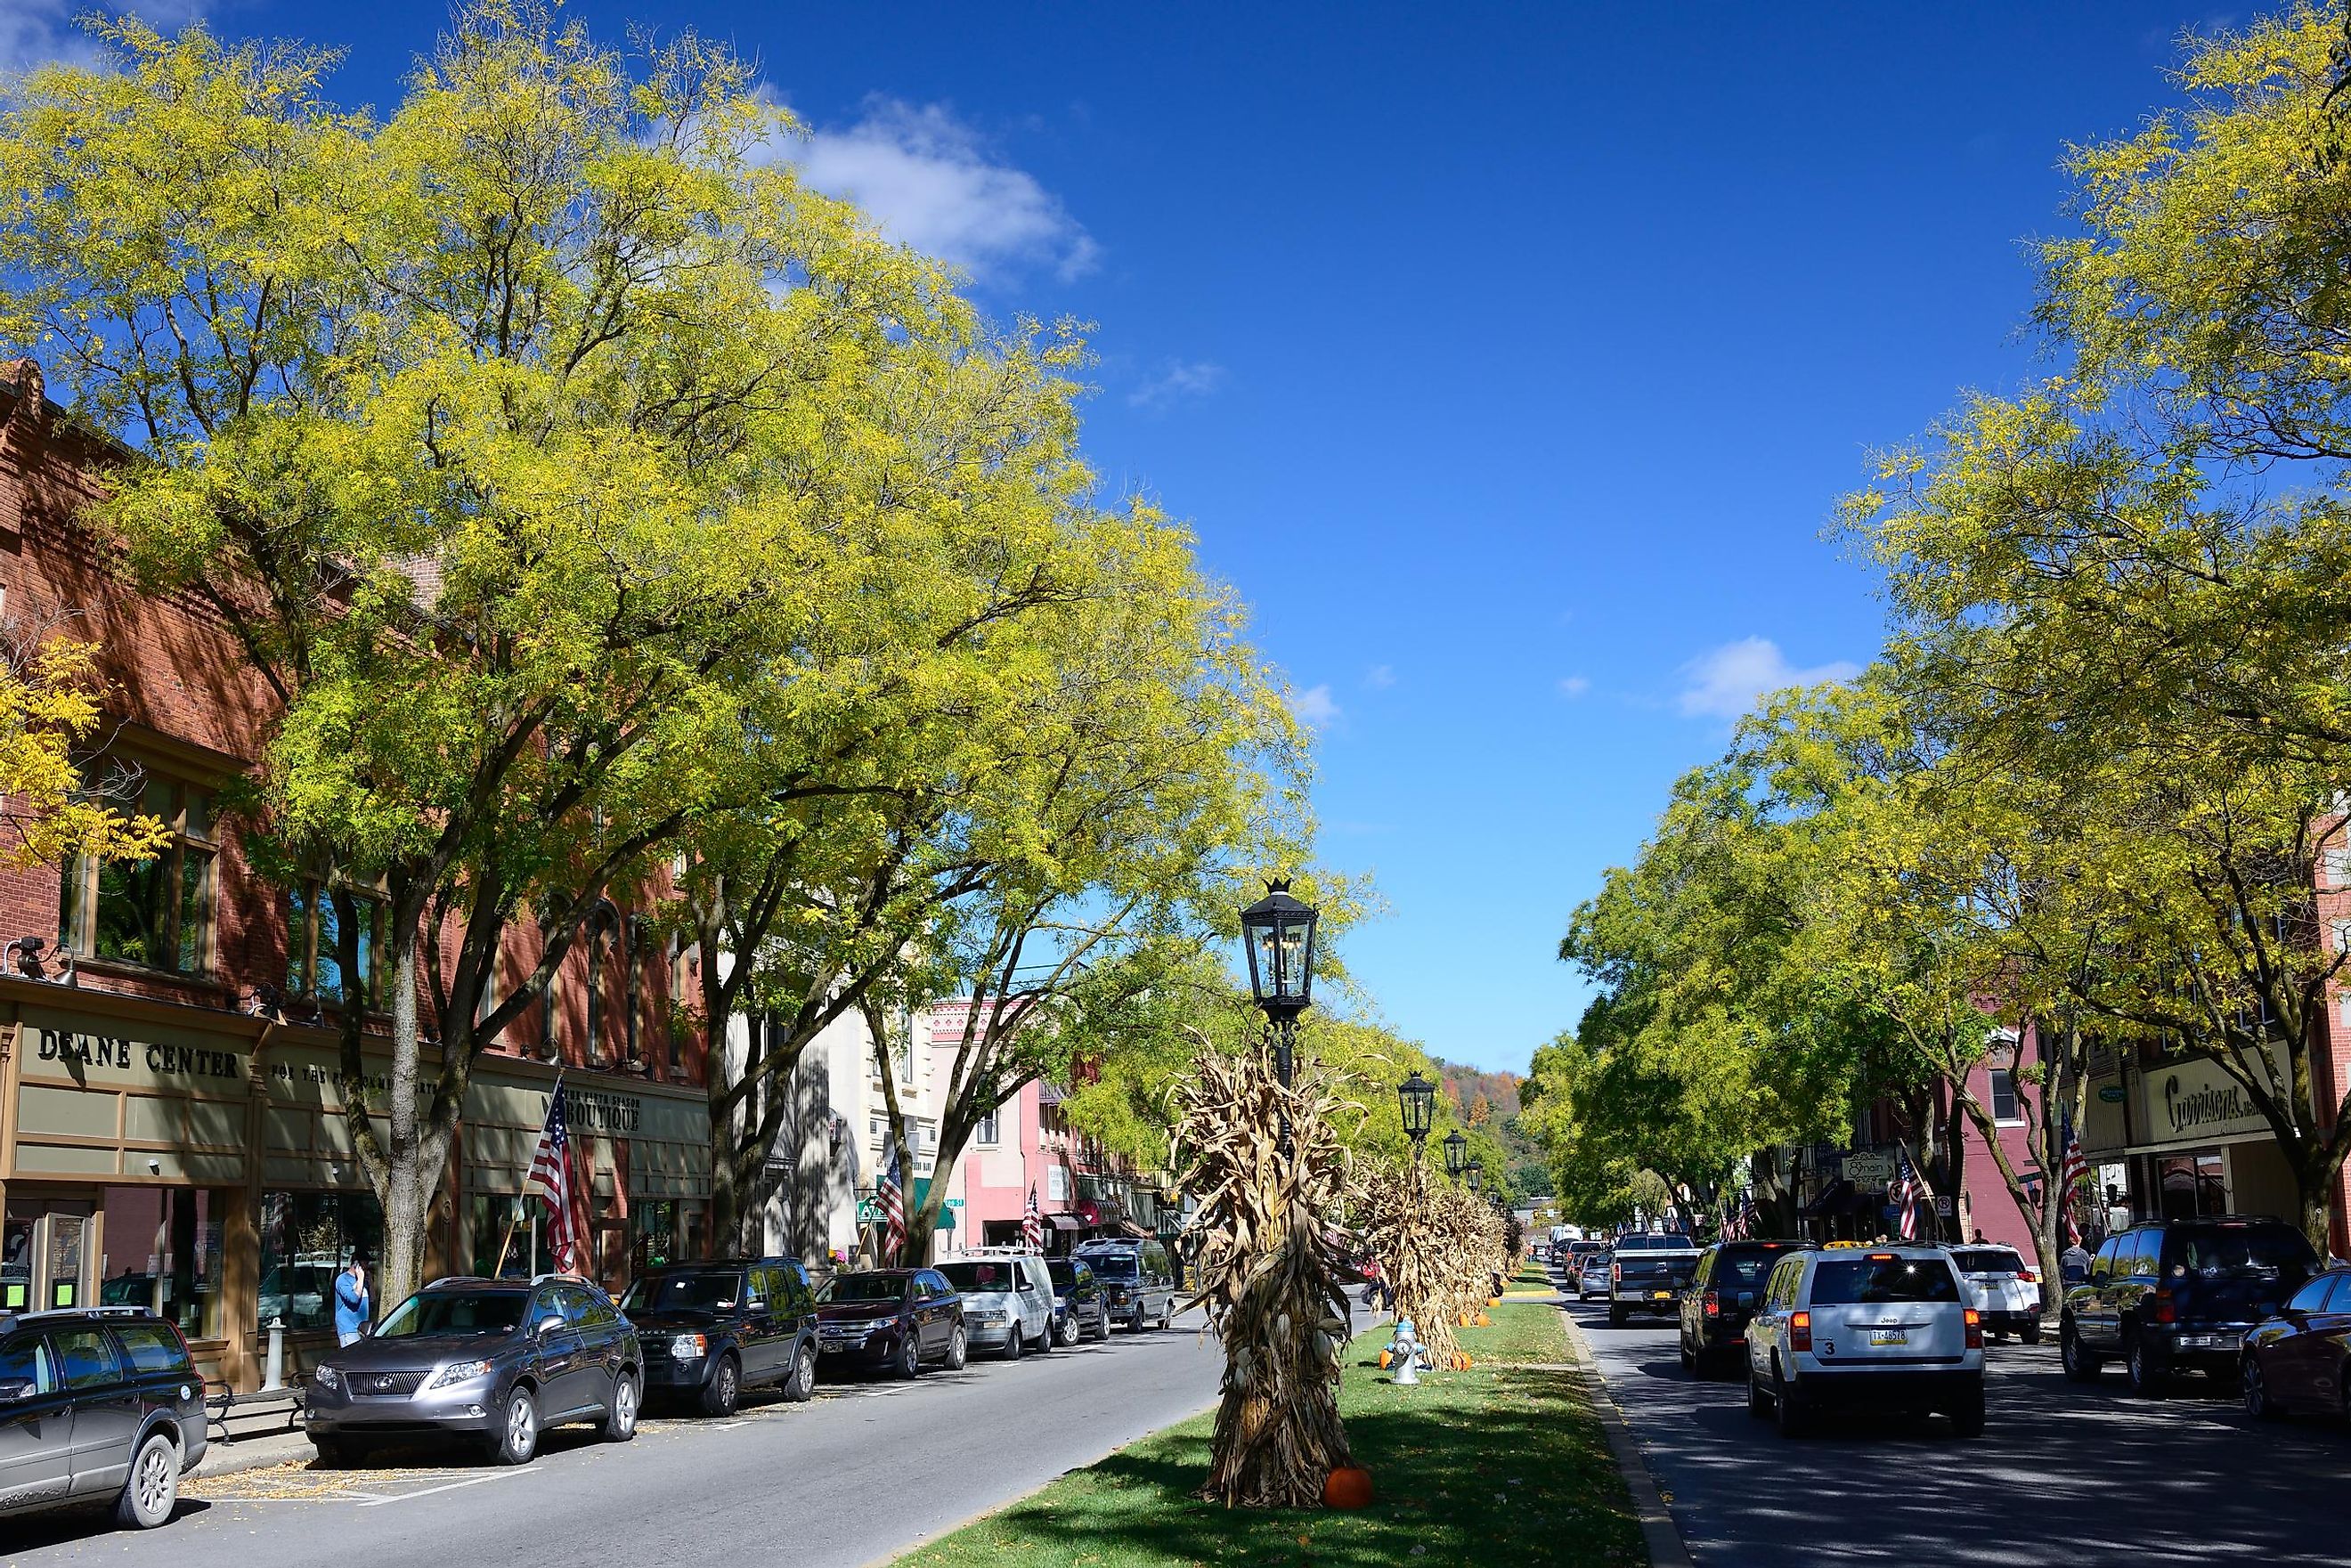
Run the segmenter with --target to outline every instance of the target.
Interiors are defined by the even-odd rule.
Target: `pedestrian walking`
[[[361,1338],[371,1322],[371,1306],[364,1264],[354,1259],[337,1278],[335,1287],[335,1323],[339,1345],[347,1346]]]
[[[2082,1282],[2087,1279],[2093,1257],[2077,1238],[2060,1253],[2060,1271],[2063,1281],[2069,1285]]]

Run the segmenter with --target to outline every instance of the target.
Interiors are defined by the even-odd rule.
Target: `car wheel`
[[[1981,1436],[1985,1426],[1985,1408],[1983,1389],[1979,1385],[1970,1396],[1960,1406],[1947,1413],[1956,1437],[1964,1439],[1972,1439]]]
[[[2078,1328],[2070,1317],[2061,1323],[2060,1337],[2061,1363],[2065,1377],[2079,1384],[2096,1381],[2101,1368],[2101,1359],[2082,1343]]]
[[[2037,1346],[2043,1340],[2043,1328],[2039,1322],[2033,1321],[2026,1323],[2019,1331],[2019,1338],[2023,1344],[2030,1346]]]
[[[812,1397],[816,1385],[817,1357],[813,1345],[803,1345],[796,1355],[792,1372],[783,1385],[783,1398],[789,1402],[805,1402]]]
[[[1686,1337],[1677,1336],[1677,1348],[1681,1369],[1686,1375],[1696,1376],[1698,1370],[1698,1359]]]
[[[1008,1362],[1019,1362],[1023,1353],[1023,1336],[1019,1323],[1016,1319],[1012,1324],[1004,1346],[1000,1353],[1000,1358]]]
[[[1140,1335],[1145,1326],[1145,1319],[1142,1306],[1138,1303],[1126,1326],[1131,1334]]]
[[[507,1396],[502,1427],[492,1453],[497,1463],[517,1466],[528,1463],[535,1454],[538,1435],[538,1416],[535,1396],[529,1388],[517,1387]]]
[[[2148,1348],[2144,1336],[2134,1336],[2126,1349],[2126,1374],[2129,1389],[2134,1395],[2149,1399],[2161,1397],[2165,1392],[2166,1377],[2165,1369]]]
[[[701,1396],[701,1409],[709,1416],[722,1417],[732,1416],[738,1408],[740,1393],[740,1368],[736,1357],[730,1353],[721,1357]]]
[[[1073,1346],[1078,1343],[1081,1337],[1079,1326],[1073,1312],[1062,1318],[1057,1342],[1062,1347]]]
[[[1750,1364],[1748,1371],[1748,1408],[1750,1416],[1758,1419],[1765,1418],[1771,1414],[1770,1396],[1765,1391],[1761,1380]]]
[[[2249,1354],[2241,1359],[2240,1374],[2241,1395],[2247,1413],[2256,1419],[2274,1419],[2281,1414],[2267,1394],[2263,1376],[2258,1358]]]
[[[894,1369],[899,1378],[909,1379],[916,1377],[921,1370],[920,1354],[914,1333],[911,1329],[901,1336]]]
[[[1806,1436],[1811,1427],[1810,1415],[1800,1396],[1775,1364],[1773,1399],[1779,1430],[1783,1437],[1795,1438]]]
[[[1049,1319],[1048,1323],[1039,1335],[1032,1348],[1040,1353],[1049,1353],[1056,1347],[1059,1342]]]
[[[1157,1322],[1157,1328],[1163,1332],[1171,1328],[1174,1309],[1172,1294],[1163,1303]]]
[[[1113,1328],[1112,1322],[1107,1308],[1103,1306],[1097,1312],[1096,1337],[1100,1343],[1107,1343],[1112,1337]]]
[[[1609,1309],[1608,1318],[1609,1325],[1613,1328],[1622,1328],[1627,1325],[1628,1314],[1624,1307],[1612,1303]]]
[[[346,1438],[318,1438],[313,1440],[319,1464],[323,1468],[336,1469],[350,1469],[362,1464],[370,1456],[371,1450],[364,1445]]]
[[[117,1521],[125,1528],[152,1529],[169,1521],[176,1504],[181,1476],[180,1451],[163,1432],[152,1432],[138,1448],[115,1510]]]
[[[641,1383],[634,1373],[624,1371],[617,1379],[607,1413],[601,1428],[601,1435],[607,1442],[627,1442],[634,1437],[637,1427],[642,1395]]]
[[[968,1354],[967,1340],[965,1331],[959,1324],[952,1332],[945,1362],[946,1370],[959,1372],[967,1364]]]

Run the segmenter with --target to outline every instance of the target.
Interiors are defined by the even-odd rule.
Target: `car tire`
[[[1696,1377],[1698,1371],[1698,1358],[1692,1349],[1686,1337],[1677,1335],[1677,1349],[1681,1369],[1685,1375]]]
[[[533,1390],[518,1385],[507,1395],[501,1427],[491,1450],[494,1460],[501,1465],[518,1466],[528,1463],[535,1454],[539,1434],[538,1405]]]
[[[1062,1320],[1060,1332],[1056,1338],[1056,1344],[1064,1348],[1076,1345],[1081,1340],[1081,1331],[1074,1312],[1066,1315]]]
[[[795,1355],[792,1370],[782,1386],[782,1396],[786,1402],[799,1403],[811,1399],[815,1391],[817,1369],[817,1354],[813,1345],[802,1344]]]
[[[2128,1386],[2132,1394],[2142,1398],[2156,1399],[2164,1396],[2167,1382],[2166,1370],[2148,1349],[2144,1336],[2134,1336],[2126,1347],[2126,1368]]]
[[[1750,1364],[1747,1374],[1748,1394],[1748,1409],[1750,1416],[1757,1419],[1766,1418],[1772,1414],[1770,1398]]]
[[[1131,1335],[1141,1335],[1145,1326],[1145,1318],[1142,1306],[1138,1303],[1126,1326]]]
[[[1097,1331],[1095,1336],[1099,1343],[1109,1343],[1113,1333],[1113,1323],[1108,1311],[1105,1306],[1097,1313]]]
[[[1962,1439],[1972,1439],[1981,1437],[1985,1427],[1985,1406],[1983,1390],[1980,1385],[1961,1406],[1947,1413],[1956,1437]]]
[[[2025,1323],[2019,1331],[2018,1336],[2022,1343],[2028,1346],[2037,1346],[2043,1340],[2043,1328],[2039,1322],[2035,1321]]]
[[[1157,1327],[1162,1333],[1170,1329],[1175,1310],[1172,1294],[1163,1303],[1157,1322]]]
[[[635,1437],[642,1403],[642,1382],[634,1372],[624,1370],[616,1380],[611,1400],[600,1429],[603,1441],[624,1444]]]
[[[1627,1324],[1628,1315],[1624,1307],[1612,1303],[1609,1308],[1608,1314],[1609,1327],[1622,1329]]]
[[[346,1469],[359,1467],[370,1457],[371,1451],[365,1445],[345,1438],[322,1438],[312,1439],[319,1466],[332,1469]]]
[[[1031,1348],[1040,1354],[1048,1354],[1058,1346],[1058,1341],[1049,1318],[1047,1325],[1040,1333]]]
[[[117,1522],[125,1529],[153,1529],[170,1521],[178,1499],[181,1474],[180,1450],[162,1431],[152,1431],[138,1446],[114,1511]]]
[[[726,1417],[734,1415],[738,1407],[741,1389],[739,1363],[732,1353],[721,1356],[701,1395],[700,1406],[705,1414],[716,1417]]]
[[[1004,1345],[998,1354],[999,1358],[1007,1362],[1017,1362],[1021,1359],[1023,1352],[1023,1336],[1017,1319],[1012,1325]]]
[[[1775,1364],[1775,1380],[1772,1399],[1779,1432],[1785,1438],[1800,1438],[1809,1435],[1812,1426],[1811,1416],[1802,1398],[1788,1383]]]
[[[2102,1359],[2082,1343],[2077,1325],[2069,1318],[2062,1322],[2060,1332],[2061,1364],[2065,1376],[2070,1381],[2086,1384],[2097,1381],[2103,1364]]]
[[[959,1323],[951,1333],[947,1352],[944,1363],[946,1369],[951,1372],[960,1372],[967,1366],[968,1358],[968,1345],[966,1332]]]
[[[2281,1414],[2277,1406],[2268,1396],[2264,1379],[2257,1358],[2249,1354],[2242,1357],[2240,1369],[2240,1389],[2242,1401],[2248,1415],[2258,1420],[2276,1419]]]
[[[919,1375],[922,1366],[917,1340],[910,1329],[901,1336],[898,1350],[893,1364],[895,1375],[902,1379],[913,1379]]]

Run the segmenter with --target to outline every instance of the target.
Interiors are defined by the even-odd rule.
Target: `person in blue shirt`
[[[360,1338],[372,1319],[364,1265],[355,1260],[337,1277],[335,1288],[335,1324],[340,1345],[349,1345]]]

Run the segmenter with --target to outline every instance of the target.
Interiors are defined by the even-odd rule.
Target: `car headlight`
[[[312,1378],[315,1385],[331,1391],[340,1392],[343,1385],[341,1376],[333,1366],[322,1364],[314,1369]]]
[[[691,1359],[702,1357],[706,1352],[706,1337],[699,1333],[682,1333],[671,1340],[669,1354],[674,1359]]]
[[[483,1359],[452,1364],[442,1370],[434,1379],[431,1386],[436,1388],[451,1385],[487,1375],[492,1372],[494,1364],[490,1360]]]

